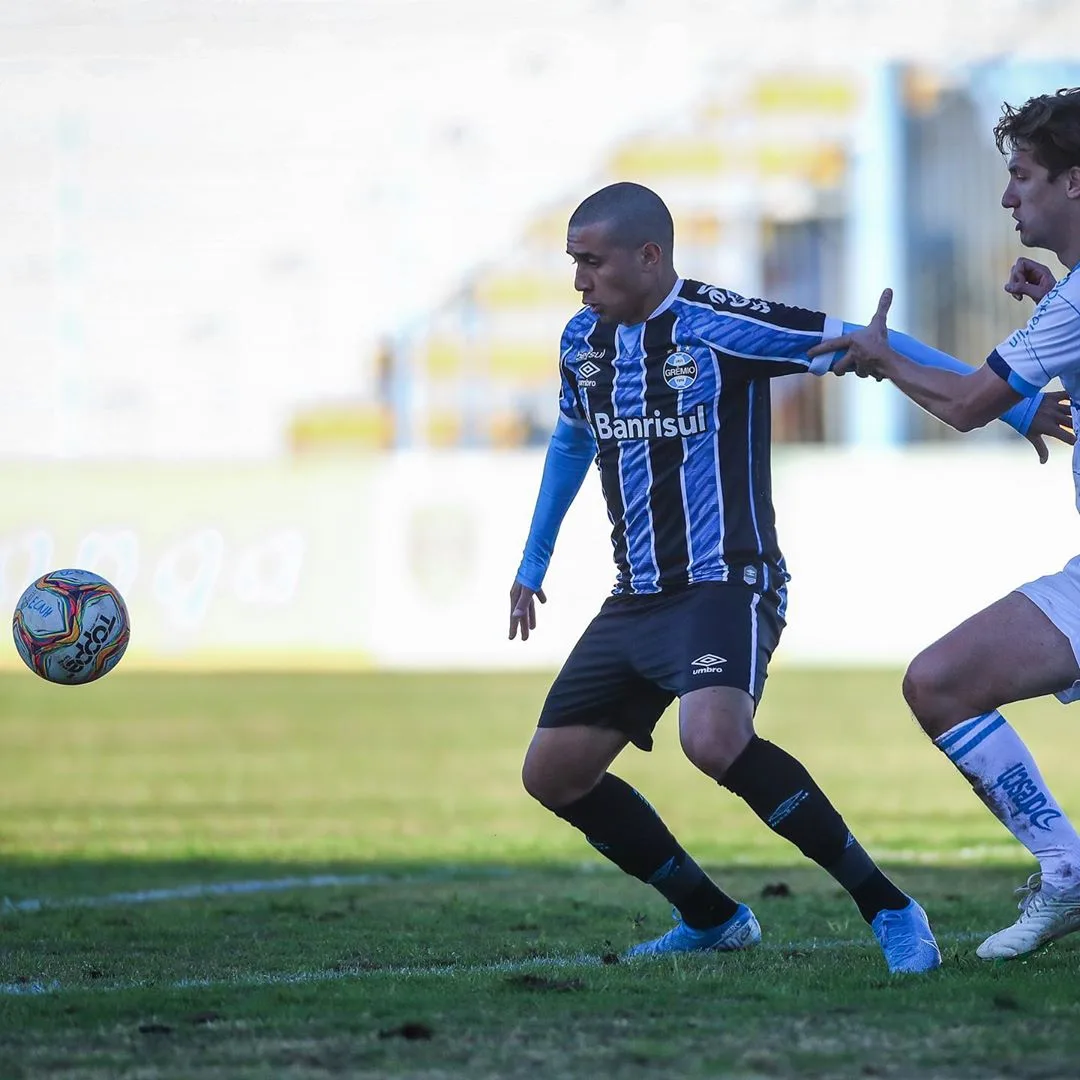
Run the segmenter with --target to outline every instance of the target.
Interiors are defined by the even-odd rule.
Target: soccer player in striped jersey
[[[1065,704],[1080,698],[1080,555],[1061,570],[1022,585],[961,624],[918,655],[909,666],[903,684],[904,695],[921,726],[970,783],[983,802],[1038,861],[1039,869],[1021,889],[1020,914],[1016,922],[986,939],[976,951],[984,960],[1025,956],[1046,943],[1080,929],[1080,838],[1046,783],[1029,750],[999,710],[1006,703],[1054,693]],[[885,322],[892,291],[886,290],[869,327],[824,344],[823,349],[850,349],[840,367],[890,380],[920,406],[962,432],[981,426],[1018,401],[1035,398],[1043,387],[1059,377],[1071,404],[1073,430],[1080,414],[1080,87],[1034,97],[1019,107],[1005,106],[994,133],[999,151],[1008,155],[1009,180],[1000,202],[1011,211],[1022,245],[1052,250],[1068,271],[1059,282],[1044,264],[1019,258],[1005,287],[1017,300],[1026,295],[1037,302],[1029,322],[991,352],[983,366],[966,375],[918,367],[891,348]],[[1073,469],[1080,509],[1080,448],[1074,450]],[[1063,440],[1076,443],[1071,430]]]
[[[626,872],[654,886],[679,912],[674,930],[630,950],[633,957],[688,951],[745,949],[761,939],[754,914],[715,884],[677,842],[650,804],[608,768],[629,742],[648,751],[656,721],[677,696],[681,745],[691,763],[745,801],[768,826],[824,868],[848,891],[880,943],[890,972],[923,972],[941,964],[925,911],[881,872],[803,766],[784,750],[754,733],[753,717],[784,622],[788,576],[777,540],[771,496],[769,380],[781,374],[830,371],[832,356],[809,357],[810,348],[847,325],[821,314],[743,296],[678,276],[673,266],[673,221],[661,198],[641,185],[620,182],[587,197],[570,218],[567,248],[585,307],[570,320],[562,337],[560,417],[551,441],[524,556],[511,591],[510,637],[529,638],[558,527],[594,458],[609,512],[618,575],[614,592],[585,631],[551,688],[523,766],[523,784],[535,799],[580,830],[594,847]],[[1049,426],[1045,407],[1035,400],[1008,417],[1035,442]],[[966,367],[907,338],[903,341],[924,362]]]

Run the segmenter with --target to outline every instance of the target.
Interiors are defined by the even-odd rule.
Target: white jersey
[[[1033,396],[1058,377],[1070,399],[1074,430],[1080,430],[1080,304],[1080,274],[1074,266],[1039,303],[1026,326],[1016,331],[990,354],[986,363],[1015,390],[1027,397]],[[1077,507],[1080,511],[1080,442],[1073,450],[1073,469]]]

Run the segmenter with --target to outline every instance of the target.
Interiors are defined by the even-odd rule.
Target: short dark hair
[[[610,239],[618,246],[633,249],[653,241],[670,257],[672,253],[674,230],[672,216],[661,198],[649,188],[630,182],[619,182],[600,189],[585,199],[572,214],[569,222],[570,228],[604,223],[610,227]]]
[[[1051,181],[1068,168],[1080,165],[1080,88],[1062,88],[1053,93],[1031,97],[1022,106],[1016,107],[1003,103],[1001,117],[993,131],[998,150],[1003,154],[1016,149],[1029,149],[1035,161],[1047,169]]]

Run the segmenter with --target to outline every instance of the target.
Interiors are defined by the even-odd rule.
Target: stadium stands
[[[972,63],[1010,46],[1037,54],[1058,48],[1078,18],[1064,3],[864,4],[849,0],[767,0],[735,19],[710,0],[687,0],[661,21],[646,0],[550,0],[503,5],[461,0],[450,8],[428,0],[264,0],[260,3],[8,0],[0,11],[0,63],[6,93],[0,128],[12,165],[0,174],[0,227],[7,243],[0,264],[0,344],[9,390],[0,400],[0,456],[275,457],[291,452],[405,445],[515,446],[538,439],[553,417],[553,342],[574,299],[562,247],[565,217],[581,194],[612,179],[632,177],[660,187],[676,213],[683,272],[833,310],[843,299],[838,263],[852,120],[859,110],[862,69],[822,66],[840,32],[848,43],[888,42],[872,55],[942,65],[944,90],[971,82]],[[778,393],[778,427],[790,439],[838,437],[829,404],[818,388]],[[932,111],[942,92],[922,83],[907,104]],[[922,20],[889,17],[925,6]],[[996,85],[983,77],[980,100]]]

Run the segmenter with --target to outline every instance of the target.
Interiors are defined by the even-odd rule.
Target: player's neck
[[[1070,215],[1065,227],[1061,229],[1059,243],[1053,250],[1057,257],[1066,268],[1070,270],[1074,269],[1080,261],[1080,211]]]
[[[637,326],[653,316],[669,297],[678,281],[678,276],[672,267],[658,282],[656,286],[642,301],[634,315],[623,321],[623,325]]]
[[[1057,252],[1058,257],[1061,262],[1067,269],[1071,270],[1077,267],[1080,262],[1080,235]]]

